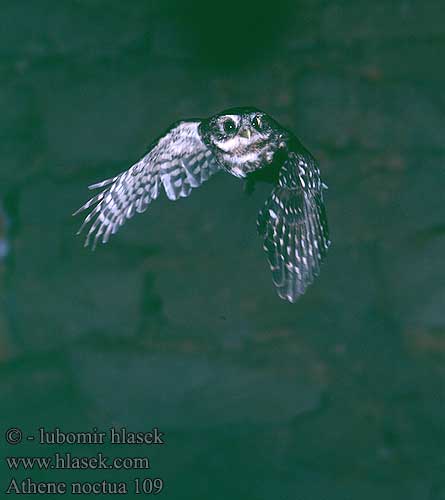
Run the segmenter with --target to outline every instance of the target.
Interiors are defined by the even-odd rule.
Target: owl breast
[[[219,143],[215,143],[218,160],[222,167],[228,172],[236,177],[241,178],[252,172],[265,167],[272,163],[276,149],[269,141],[260,141],[252,142],[246,139],[238,137],[235,137],[224,142]]]

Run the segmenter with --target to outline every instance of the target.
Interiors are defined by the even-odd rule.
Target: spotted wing
[[[157,198],[162,184],[168,198],[172,200],[188,196],[193,188],[198,187],[219,169],[216,159],[201,139],[198,129],[200,121],[184,121],[173,126],[164,136],[159,139],[142,159],[127,170],[113,178],[89,186],[90,189],[105,188],[81,207],[75,214],[94,207],[87,216],[78,233],[91,223],[85,242],[86,247],[93,239],[93,249],[98,241],[107,242],[112,234],[116,233],[120,226],[136,212],[142,213],[146,210],[151,201]]]
[[[321,182],[319,170],[314,160],[309,153],[299,153],[291,152],[281,168],[277,186],[273,190],[259,214],[257,222],[259,233],[264,236],[264,246],[273,276],[273,280],[280,297],[294,303],[305,291],[319,273],[321,263],[330,244],[323,195],[324,184]]]

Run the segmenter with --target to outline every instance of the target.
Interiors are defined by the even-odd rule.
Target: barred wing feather
[[[94,207],[86,217],[78,233],[90,224],[85,243],[86,247],[92,242],[93,249],[98,241],[107,242],[112,234],[115,234],[122,225],[137,212],[141,213],[145,211],[152,200],[158,198],[161,184],[168,198],[172,200],[188,196],[193,188],[198,187],[220,168],[210,150],[205,146],[198,132],[200,121],[184,121],[173,126],[164,136],[160,138],[143,158],[127,170],[117,176],[89,186],[90,189],[104,189],[84,204],[74,215]]]

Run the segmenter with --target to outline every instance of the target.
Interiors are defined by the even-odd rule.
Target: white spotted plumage
[[[293,135],[264,113],[254,108],[234,108],[204,120],[190,120],[179,122],[171,127],[161,138],[154,142],[145,156],[127,170],[112,178],[90,185],[89,189],[103,189],[74,213],[90,209],[78,233],[90,224],[85,243],[95,247],[98,241],[106,242],[136,212],[144,212],[152,201],[158,197],[162,187],[170,200],[188,196],[193,188],[198,187],[217,171],[224,170],[237,177],[250,179],[258,172],[271,170],[278,173],[275,186],[259,213],[257,223],[259,232],[264,238],[264,246],[278,295],[287,301],[295,302],[319,272],[321,263],[330,244],[322,191],[326,186],[322,183],[319,170],[314,160]]]
[[[265,239],[264,248],[267,254],[275,286],[280,297],[294,303],[305,291],[319,273],[321,263],[330,245],[319,170],[314,161],[309,155],[304,159],[301,153],[290,151],[286,160],[281,168],[277,185],[266,202],[258,217],[258,229]]]

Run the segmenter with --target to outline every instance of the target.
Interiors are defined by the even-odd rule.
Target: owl
[[[326,187],[322,181],[316,161],[293,134],[264,112],[252,107],[228,109],[206,119],[193,119],[176,122],[161,136],[151,144],[146,155],[128,169],[112,178],[93,184],[88,188],[101,190],[73,214],[90,209],[78,233],[89,226],[85,244],[95,247],[98,241],[105,243],[129,219],[137,212],[142,214],[159,195],[162,187],[170,201],[189,196],[193,188],[198,187],[219,171],[247,180],[248,186],[260,180],[272,183],[272,191],[258,214],[257,227],[269,263],[277,293],[283,299],[293,303],[301,296],[319,273],[320,267],[330,244],[323,192]]]

